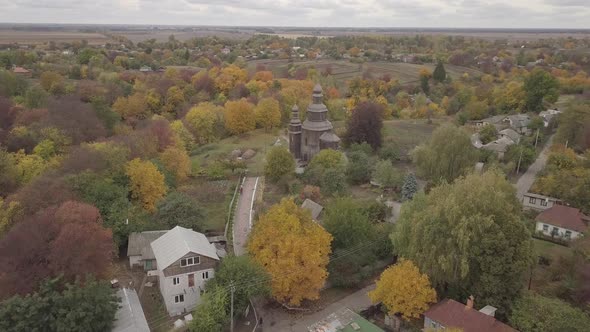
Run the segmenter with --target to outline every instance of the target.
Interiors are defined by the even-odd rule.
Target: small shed
[[[320,215],[323,210],[323,206],[309,199],[305,199],[301,207],[310,211],[312,216],[313,221],[314,220],[318,220],[318,219]]]
[[[115,319],[114,326],[112,330],[114,332],[142,332],[150,330],[145,316],[137,292],[133,289],[127,288],[123,288],[118,290],[117,294],[121,299],[120,307],[119,308],[115,315]]]

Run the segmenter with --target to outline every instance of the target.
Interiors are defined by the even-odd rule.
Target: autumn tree
[[[45,91],[55,94],[60,94],[64,92],[64,77],[56,72],[50,71],[46,71],[41,74],[40,79],[40,83]]]
[[[375,151],[382,145],[382,135],[381,130],[383,126],[383,106],[379,104],[370,102],[362,102],[353,110],[351,115],[347,122],[347,128],[343,139],[349,144],[367,142]]]
[[[230,101],[226,102],[224,114],[225,118],[225,126],[228,131],[233,134],[242,134],[250,131],[256,129],[256,116],[253,105],[243,98],[236,101]]]
[[[144,209],[151,212],[155,211],[156,204],[166,193],[167,189],[164,180],[164,176],[152,162],[146,161],[136,158],[127,163],[126,169],[126,173],[129,178],[130,182],[131,193],[133,198],[139,200]]]
[[[559,85],[558,81],[549,73],[542,69],[536,68],[525,78],[523,87],[525,92],[525,107],[530,111],[538,113],[543,110],[543,102],[555,102],[559,95],[558,89]]]
[[[292,155],[286,148],[280,147],[273,147],[268,153],[266,157],[266,163],[264,168],[265,174],[270,180],[275,182],[279,180],[283,177],[289,175],[294,174],[295,170],[295,161]]]
[[[416,164],[420,176],[435,182],[444,181],[451,182],[456,178],[467,173],[474,165],[477,160],[478,155],[475,149],[472,145],[469,135],[462,129],[451,125],[443,125],[435,130],[427,143],[418,146],[412,153],[413,160]]]
[[[198,205],[196,201],[186,194],[179,192],[172,192],[157,204],[157,212],[155,219],[165,227],[172,229],[176,226],[180,226],[198,231],[204,231],[204,225],[206,217],[205,211]]]
[[[191,159],[183,148],[179,148],[174,146],[170,146],[163,151],[160,155],[160,159],[167,171],[171,172],[175,177],[177,182],[181,183],[187,179],[191,172],[191,165],[192,167]]]
[[[517,300],[509,319],[512,326],[523,332],[544,331],[567,331],[578,332],[587,331],[588,326],[590,326],[590,317],[583,311],[577,308],[573,307],[568,303],[558,299],[545,297],[541,295],[529,293]]]
[[[6,196],[9,193],[16,189],[18,185],[19,170],[14,159],[12,155],[4,149],[5,148],[0,147],[0,197]]]
[[[227,96],[230,90],[240,83],[245,83],[247,79],[247,71],[237,66],[232,64],[222,69],[219,74],[215,79],[215,85],[219,91],[223,93]]]
[[[216,123],[218,120],[218,116],[224,109],[211,103],[201,103],[190,109],[185,118],[188,127],[196,138],[197,143],[202,144],[209,143],[216,139],[215,130]]]
[[[135,121],[147,118],[149,114],[149,110],[148,105],[144,96],[138,93],[136,93],[128,97],[119,97],[114,103],[112,107],[114,111],[120,115],[123,119],[133,123]]]
[[[267,97],[260,100],[255,108],[256,120],[257,124],[261,127],[268,131],[268,130],[273,128],[279,126],[281,122],[281,115],[279,102],[275,99],[271,97]]]
[[[63,275],[66,281],[73,281],[77,278],[92,274],[98,277],[104,277],[111,263],[113,253],[112,234],[110,230],[103,228],[101,219],[97,209],[87,204],[76,202],[67,202],[56,208],[48,208],[16,224],[0,242],[0,261],[6,273],[0,275],[0,299],[17,294],[26,294],[36,289],[40,282],[45,278]]]
[[[516,198],[513,186],[498,171],[488,171],[481,175],[473,174],[458,179],[452,184],[444,183],[432,189],[429,194],[419,193],[410,201],[405,202],[392,237],[395,250],[401,257],[413,260],[420,270],[427,274],[438,289],[462,299],[472,294],[481,301],[501,309],[503,313],[508,312],[513,301],[518,295],[523,286],[522,279],[532,263],[532,245],[529,232],[523,220],[521,205]],[[428,246],[417,246],[416,243],[428,243]]]
[[[270,274],[272,295],[277,301],[297,306],[305,299],[314,300],[319,298],[319,292],[323,286],[328,275],[326,267],[328,263],[332,238],[330,234],[312,220],[310,214],[299,207],[292,200],[284,199],[280,203],[273,206],[265,213],[260,216],[252,231],[247,247],[255,262],[262,265],[265,270]]]
[[[420,272],[417,266],[410,260],[401,259],[398,263],[386,269],[381,275],[376,283],[376,288],[367,294],[373,303],[382,303],[388,311],[389,315],[401,314],[404,319],[409,320],[413,318],[417,318],[429,308],[429,304],[436,302],[436,291],[431,287],[429,279],[427,275]]]

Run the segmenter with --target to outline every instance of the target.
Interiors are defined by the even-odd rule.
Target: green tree
[[[373,179],[382,186],[385,187],[390,188],[398,186],[401,184],[402,178],[401,174],[393,165],[390,160],[379,160],[375,166],[373,174]]]
[[[48,95],[39,85],[34,85],[27,89],[24,96],[24,103],[27,108],[39,108],[44,106],[46,102]]]
[[[491,124],[487,124],[480,130],[479,135],[482,144],[486,144],[497,139],[498,138],[498,134],[497,130],[495,126]]]
[[[402,198],[404,201],[409,200],[411,200],[417,192],[418,190],[418,185],[417,180],[414,174],[413,173],[409,173],[406,177],[404,181],[404,183],[402,187]]]
[[[256,263],[247,255],[241,256],[228,256],[223,259],[215,274],[215,278],[208,282],[206,286],[207,290],[213,291],[219,287],[227,289],[231,286],[232,282],[237,283],[244,280],[256,280],[256,282],[250,283],[246,283],[236,288],[234,295],[234,312],[240,313],[244,311],[249,304],[249,299],[256,296],[263,296],[270,295],[270,276],[261,266]],[[231,308],[228,307],[226,309],[228,313]]]
[[[482,302],[499,308],[501,314],[509,312],[512,301],[516,299],[524,284],[522,280],[532,263],[532,242],[522,214],[522,207],[516,198],[513,186],[498,171],[488,171],[481,175],[473,174],[458,179],[452,184],[443,183],[431,190],[429,194],[418,193],[413,199],[404,204],[392,238],[395,251],[402,257],[412,260],[425,273],[429,276],[434,285],[446,295],[452,295],[459,299],[473,295]]]
[[[584,312],[559,299],[550,298],[535,294],[526,294],[516,301],[509,319],[512,326],[523,332],[550,331],[561,331],[580,332],[587,331],[590,326],[590,317]]]
[[[48,280],[43,283],[38,291],[26,296],[15,296],[0,303],[0,330],[8,332],[33,331],[78,331],[83,332],[94,331],[98,332],[111,330],[118,307],[118,298],[108,282],[88,279],[83,283],[66,284],[64,290],[60,291],[62,280],[58,279]]]
[[[166,196],[163,200],[158,203],[157,208],[158,211],[155,219],[166,227],[172,228],[176,226],[180,226],[198,231],[203,231],[206,218],[205,211],[197,205],[197,202],[187,195],[180,192],[172,192]]]
[[[561,115],[559,115],[559,124],[556,135],[556,140],[564,145],[567,141],[569,146],[580,152],[590,148],[590,139],[588,139],[590,132],[590,102],[575,102],[568,105]]]
[[[437,183],[443,180],[451,183],[455,178],[465,174],[472,169],[478,157],[477,150],[473,147],[469,136],[463,129],[450,125],[443,125],[435,130],[428,142],[417,147],[412,154],[413,160],[416,164],[419,176],[428,179]]]
[[[559,95],[559,90],[558,92],[559,85],[558,81],[549,73],[542,69],[536,68],[525,78],[523,87],[525,92],[525,106],[528,111],[537,112],[537,113],[543,110],[543,101],[551,102],[555,102]]]
[[[439,61],[436,66],[433,72],[433,79],[438,82],[439,82],[443,83],[446,78],[446,71],[442,62],[440,61]]]
[[[504,157],[505,161],[513,162],[515,166],[518,165],[520,159],[520,171],[524,171],[535,161],[536,157],[536,153],[534,147],[528,145],[522,144],[514,144],[509,146]]]
[[[270,180],[275,182],[279,180],[283,177],[289,175],[294,174],[295,170],[295,161],[293,157],[289,151],[285,148],[281,147],[273,147],[268,153],[266,157],[267,160],[264,168],[265,174]]]
[[[348,162],[347,166],[346,173],[350,182],[354,184],[360,184],[368,182],[370,178],[372,170],[370,159],[366,153],[362,151],[354,151],[348,154]]]
[[[320,182],[321,191],[327,195],[336,196],[334,195],[344,194],[347,188],[346,183],[346,175],[342,170],[329,168],[331,169],[326,169],[322,176]]]
[[[321,150],[321,151],[313,157],[305,171],[305,177],[308,183],[315,185],[320,185],[323,180],[327,178],[326,173],[329,170],[335,170],[331,173],[342,173],[342,176],[338,176],[338,180],[343,177],[345,181],[344,175],[346,164],[344,156],[341,152],[330,149]],[[321,189],[325,192],[324,188]]]
[[[202,297],[201,302],[196,308],[194,312],[194,316],[199,318],[192,320],[189,326],[189,330],[192,332],[214,332],[223,331],[229,320],[229,313],[227,309],[230,304],[230,295],[227,289],[223,287],[214,287],[206,292]]]
[[[323,224],[325,228],[333,237],[332,245],[334,249],[350,248],[369,241],[374,236],[372,224],[370,221],[366,210],[361,207],[359,203],[350,198],[339,198],[332,201],[326,208],[325,215],[323,219]]]

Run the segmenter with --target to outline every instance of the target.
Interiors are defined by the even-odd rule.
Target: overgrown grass
[[[266,132],[262,128],[242,135],[229,137],[222,140],[199,147],[193,150],[191,154],[193,161],[198,164],[200,168],[204,169],[216,161],[226,159],[230,156],[233,150],[239,149],[243,152],[249,149],[256,151],[256,155],[248,160],[244,160],[247,166],[249,175],[262,175],[264,167],[264,157],[266,153],[283,133],[282,129],[271,132]],[[287,143],[285,140],[280,140],[285,147]]]

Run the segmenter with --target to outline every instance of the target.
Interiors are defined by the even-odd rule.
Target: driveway
[[[262,331],[293,332],[307,332],[309,326],[323,319],[330,314],[344,308],[348,308],[356,312],[358,312],[369,307],[372,303],[366,294],[375,288],[373,284],[351,294],[340,300],[329,305],[325,308],[317,312],[307,315],[303,314],[298,317],[294,317],[285,312],[285,310],[275,308],[271,309],[259,310],[259,315],[263,317]]]
[[[252,211],[255,195],[258,185],[259,177],[246,177],[242,185],[241,193],[239,197],[234,217],[233,232],[233,238],[234,252],[237,256],[242,255],[246,252],[245,247],[248,236],[252,226]]]
[[[517,190],[517,197],[520,202],[522,202],[523,196],[530,189],[534,182],[537,174],[545,167],[547,160],[549,149],[552,144],[553,138],[553,134],[548,140],[545,145],[543,149],[536,160],[518,180],[515,186]]]

